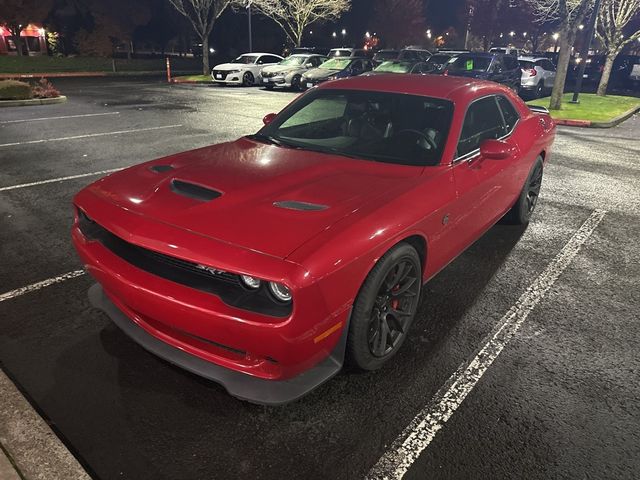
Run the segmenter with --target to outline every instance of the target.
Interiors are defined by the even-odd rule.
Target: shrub
[[[14,80],[0,80],[0,100],[22,100],[32,98],[32,93],[31,86],[27,83]]]
[[[54,98],[60,96],[60,92],[45,78],[41,78],[37,84],[32,87],[33,96],[36,98]]]

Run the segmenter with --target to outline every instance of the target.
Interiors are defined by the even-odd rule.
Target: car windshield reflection
[[[263,128],[259,133],[287,146],[357,158],[407,165],[426,166],[439,164],[449,131],[453,110],[451,101],[414,95],[380,92],[321,89],[306,95],[286,109],[270,124]]]

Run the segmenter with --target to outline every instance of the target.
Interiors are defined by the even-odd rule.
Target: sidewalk
[[[0,370],[0,447],[0,480],[90,480],[89,476],[76,459],[69,451],[46,423],[32,407],[7,376]]]

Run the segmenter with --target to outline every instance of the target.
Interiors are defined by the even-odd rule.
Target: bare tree
[[[627,26],[640,11],[640,0],[602,0],[602,5],[598,14],[598,19],[597,34],[606,50],[606,58],[600,82],[597,91],[597,95],[602,96],[606,95],[608,85],[614,61],[618,55],[626,45],[640,38],[640,28],[634,33],[625,36],[624,31]]]
[[[23,56],[23,46],[21,34],[22,30],[27,27],[30,22],[43,22],[53,6],[53,0],[4,0],[0,9],[0,23],[4,23],[10,34],[16,46],[18,55]]]
[[[593,7],[594,0],[527,0],[532,9],[534,15],[537,22],[544,23],[555,21],[559,22],[559,53],[556,76],[550,102],[550,109],[559,110],[562,104],[562,97],[570,60],[571,50],[575,42],[579,25],[583,23],[586,16]]]
[[[317,22],[337,20],[345,12],[351,8],[351,0],[251,0],[251,6],[264,15],[270,18],[282,28],[291,42],[296,46],[300,46],[305,28],[312,24]]]
[[[209,45],[208,40],[216,20],[230,4],[234,3],[233,0],[169,0],[170,4],[180,13],[188,19],[192,25],[202,43],[203,67],[203,74],[207,76],[210,72],[209,61]]]

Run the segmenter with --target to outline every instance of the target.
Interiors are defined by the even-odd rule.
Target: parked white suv
[[[279,63],[283,58],[277,55],[266,53],[248,53],[240,56],[232,62],[218,65],[213,68],[211,74],[213,81],[219,84],[233,84],[247,86],[255,85],[261,82],[261,70],[267,66]]]
[[[521,56],[518,59],[522,71],[520,92],[538,98],[542,96],[546,93],[552,90],[556,75],[556,68],[548,58],[542,57]]]

